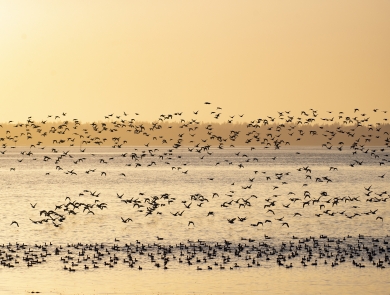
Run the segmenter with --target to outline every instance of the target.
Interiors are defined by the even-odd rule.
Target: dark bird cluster
[[[225,240],[221,242],[208,243],[200,240],[172,245],[161,243],[162,237],[152,244],[145,244],[138,241],[118,244],[119,240],[115,239],[115,243],[85,244],[81,243],[61,245],[55,245],[49,243],[30,245],[22,243],[0,245],[0,264],[5,268],[21,267],[24,265],[28,267],[34,267],[51,262],[59,262],[63,270],[71,272],[98,269],[111,269],[120,264],[134,270],[157,269],[162,269],[166,270],[170,268],[185,267],[196,270],[236,270],[242,268],[258,268],[281,267],[285,268],[328,267],[336,267],[347,264],[358,268],[371,267],[382,269],[390,266],[390,259],[388,254],[390,250],[389,243],[390,237],[380,238],[367,238],[361,235],[357,237],[348,236],[341,239],[335,239],[322,235],[318,238],[313,237],[301,238],[293,236],[288,242],[274,243],[269,235],[261,239],[241,238],[241,242],[235,243]]]

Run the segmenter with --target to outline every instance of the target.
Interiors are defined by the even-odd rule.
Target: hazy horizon
[[[199,110],[199,119],[206,122],[208,118],[201,105],[205,101],[211,101],[213,107],[222,106],[223,113],[231,115],[245,114],[244,118],[269,115],[285,109],[296,113],[305,108],[323,110],[346,111],[356,108],[390,110],[390,87],[388,82],[390,74],[390,41],[388,37],[390,28],[390,1],[314,1],[272,2],[200,1],[192,2],[170,1],[150,1],[146,2],[118,1],[111,3],[104,1],[0,1],[0,22],[2,31],[0,63],[2,67],[0,78],[1,99],[0,118],[5,121],[22,121],[29,116],[45,119],[46,115],[67,112],[82,121],[94,121],[111,113],[139,113],[143,120],[151,121],[161,113],[183,112],[187,115]]]

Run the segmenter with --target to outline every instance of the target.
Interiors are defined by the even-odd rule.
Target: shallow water
[[[0,291],[5,294],[24,294],[38,291],[42,294],[177,294],[274,294],[371,294],[388,294],[389,279],[388,271],[374,269],[369,272],[365,270],[346,267],[344,268],[327,270],[323,269],[305,269],[295,270],[276,268],[252,271],[247,269],[233,272],[225,271],[200,272],[166,271],[125,272],[113,270],[105,271],[105,275],[96,271],[75,273],[61,272],[48,272],[44,270],[36,270],[25,273],[15,270],[3,272],[2,279],[13,282],[12,287],[7,284],[2,284]]]
[[[65,247],[69,243],[102,243],[106,245],[134,243],[138,240],[142,243],[173,245],[201,240],[211,244],[227,241],[237,244],[250,238],[260,242],[267,234],[275,245],[291,242],[293,236],[301,238],[326,236],[332,239],[341,239],[347,236],[385,239],[390,232],[388,165],[379,166],[379,159],[364,153],[353,155],[351,150],[336,151],[319,148],[288,148],[273,150],[242,148],[210,149],[209,153],[197,154],[183,148],[172,151],[162,147],[150,153],[142,147],[117,149],[107,148],[88,148],[84,153],[76,148],[56,149],[55,153],[47,146],[44,150],[32,148],[33,156],[27,156],[20,154],[28,148],[9,149],[0,159],[1,190],[0,197],[2,208],[0,242],[6,244],[24,243],[30,247],[47,243]],[[132,294],[148,293],[155,294],[189,293],[200,294],[284,293],[307,294],[320,293],[365,294],[369,293],[388,294],[389,282],[388,268],[356,268],[350,261],[337,267],[321,266],[304,268],[296,261],[293,269],[278,266],[275,262],[257,268],[219,269],[196,271],[196,266],[192,267],[170,264],[167,270],[151,267],[144,263],[142,271],[122,266],[85,270],[78,268],[74,273],[62,270],[64,263],[52,255],[47,263],[27,267],[21,263],[13,268],[1,267],[0,292],[12,294],[36,291],[49,294]],[[52,210],[66,218],[61,223],[57,215],[45,216],[43,212]],[[146,155],[138,160],[130,158],[133,152],[140,156],[144,149]],[[349,166],[357,161],[363,161],[362,165]],[[76,214],[70,214],[65,208],[72,209]],[[133,220],[124,224],[121,218]],[[386,157],[386,152],[377,152],[382,157]],[[9,225],[16,220],[19,226]],[[254,226],[260,220],[264,225]],[[79,204],[77,208],[68,203]],[[338,167],[334,172],[330,167]]]

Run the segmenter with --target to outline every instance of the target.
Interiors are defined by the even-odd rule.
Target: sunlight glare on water
[[[192,265],[168,263],[169,269],[165,270],[148,265],[146,256],[153,250],[148,250],[137,259],[143,271],[122,265],[120,260],[126,260],[123,250],[118,252],[118,265],[113,269],[103,266],[95,269],[83,270],[84,265],[94,266],[77,258],[80,248],[73,249],[69,244],[105,244],[106,252],[118,245],[140,242],[146,245],[168,245],[189,244],[201,240],[213,245],[227,241],[237,244],[248,243],[248,239],[254,239],[248,245],[261,245],[266,235],[272,238],[267,242],[277,249],[284,243],[294,243],[293,236],[300,238],[325,236],[337,239],[350,235],[354,237],[353,244],[358,245],[356,238],[359,234],[386,240],[390,225],[375,218],[380,215],[384,220],[390,219],[389,202],[367,202],[370,196],[365,195],[369,186],[377,194],[387,190],[387,181],[371,175],[381,175],[388,169],[378,166],[374,159],[365,158],[365,166],[351,168],[348,164],[355,159],[350,153],[300,147],[296,148],[286,148],[281,151],[241,150],[258,161],[245,162],[236,155],[237,149],[211,149],[212,157],[205,162],[184,149],[179,149],[175,158],[170,160],[170,165],[160,164],[146,167],[154,158],[146,155],[140,162],[141,167],[125,166],[132,161],[106,148],[91,148],[82,154],[75,148],[66,149],[75,157],[61,162],[61,170],[57,170],[54,164],[27,160],[18,165],[18,174],[13,174],[5,169],[1,169],[3,188],[0,193],[3,210],[2,223],[18,220],[19,227],[5,227],[0,236],[4,244],[46,245],[53,255],[54,246],[63,245],[59,256],[48,256],[44,264],[31,267],[21,266],[10,270],[2,269],[2,277],[13,281],[12,286],[2,280],[0,290],[12,294],[36,291],[54,294],[135,294],[143,293],[176,294],[192,293],[195,289],[197,294],[241,294],[244,289],[247,294],[258,294],[262,292],[308,294],[320,290],[324,293],[363,294],[388,285],[388,277],[380,274],[381,270],[373,270],[379,274],[372,276],[363,269],[343,265],[336,269],[322,265],[303,269],[295,259],[294,269],[277,266],[274,259],[255,268],[247,268],[253,257],[246,261],[243,257],[221,270],[221,261],[216,264],[199,262]],[[75,215],[65,212],[64,205],[75,201],[85,204],[107,204],[101,209],[94,207],[91,214],[81,210]],[[38,225],[33,222],[45,219],[42,210],[51,210],[66,215],[66,219],[58,228],[47,222]],[[65,264],[58,260],[66,255],[71,251],[79,265],[75,273],[62,270]],[[2,157],[2,167],[12,166],[22,148],[17,148]],[[155,196],[163,206],[156,209],[158,214],[147,214],[147,207]],[[40,152],[36,157],[54,157],[51,153]],[[125,148],[120,153],[131,153],[135,148]],[[73,159],[82,157],[86,159],[74,165]],[[109,162],[103,167],[99,166],[100,158]],[[311,168],[311,174],[301,170],[306,166]],[[325,201],[341,199],[336,205]],[[330,166],[338,166],[338,171],[329,171]],[[334,284],[335,272],[341,280]],[[173,256],[179,256],[180,250],[173,250]],[[326,177],[332,181],[315,181]],[[310,203],[303,207],[305,200],[310,199]],[[229,269],[235,262],[240,266]],[[241,162],[246,169],[237,168]],[[171,166],[183,168],[179,172]],[[331,214],[324,215],[325,207]],[[358,213],[357,218],[346,218]],[[264,225],[254,226],[260,220]],[[319,198],[318,205],[311,201]],[[86,173],[89,169],[97,169],[93,172]],[[124,223],[128,217],[133,221]],[[76,174],[65,174],[73,170]],[[235,218],[233,224],[227,221]],[[266,208],[273,201],[273,206]],[[201,266],[202,271],[195,270]],[[357,197],[353,202],[350,198]]]

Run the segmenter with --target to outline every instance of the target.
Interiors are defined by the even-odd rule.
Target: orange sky
[[[29,115],[38,120],[65,112],[72,118],[88,121],[103,119],[109,113],[140,113],[140,119],[151,120],[163,114],[183,111],[188,119],[193,111],[200,110],[197,119],[211,120],[210,111],[217,106],[223,107],[221,119],[243,112],[247,120],[276,114],[276,110],[290,110],[296,113],[303,109],[315,108],[321,111],[346,111],[358,107],[362,110],[390,110],[390,1],[134,1],[6,1],[0,0],[0,121],[25,121]],[[211,101],[213,106],[205,107],[203,101]]]

